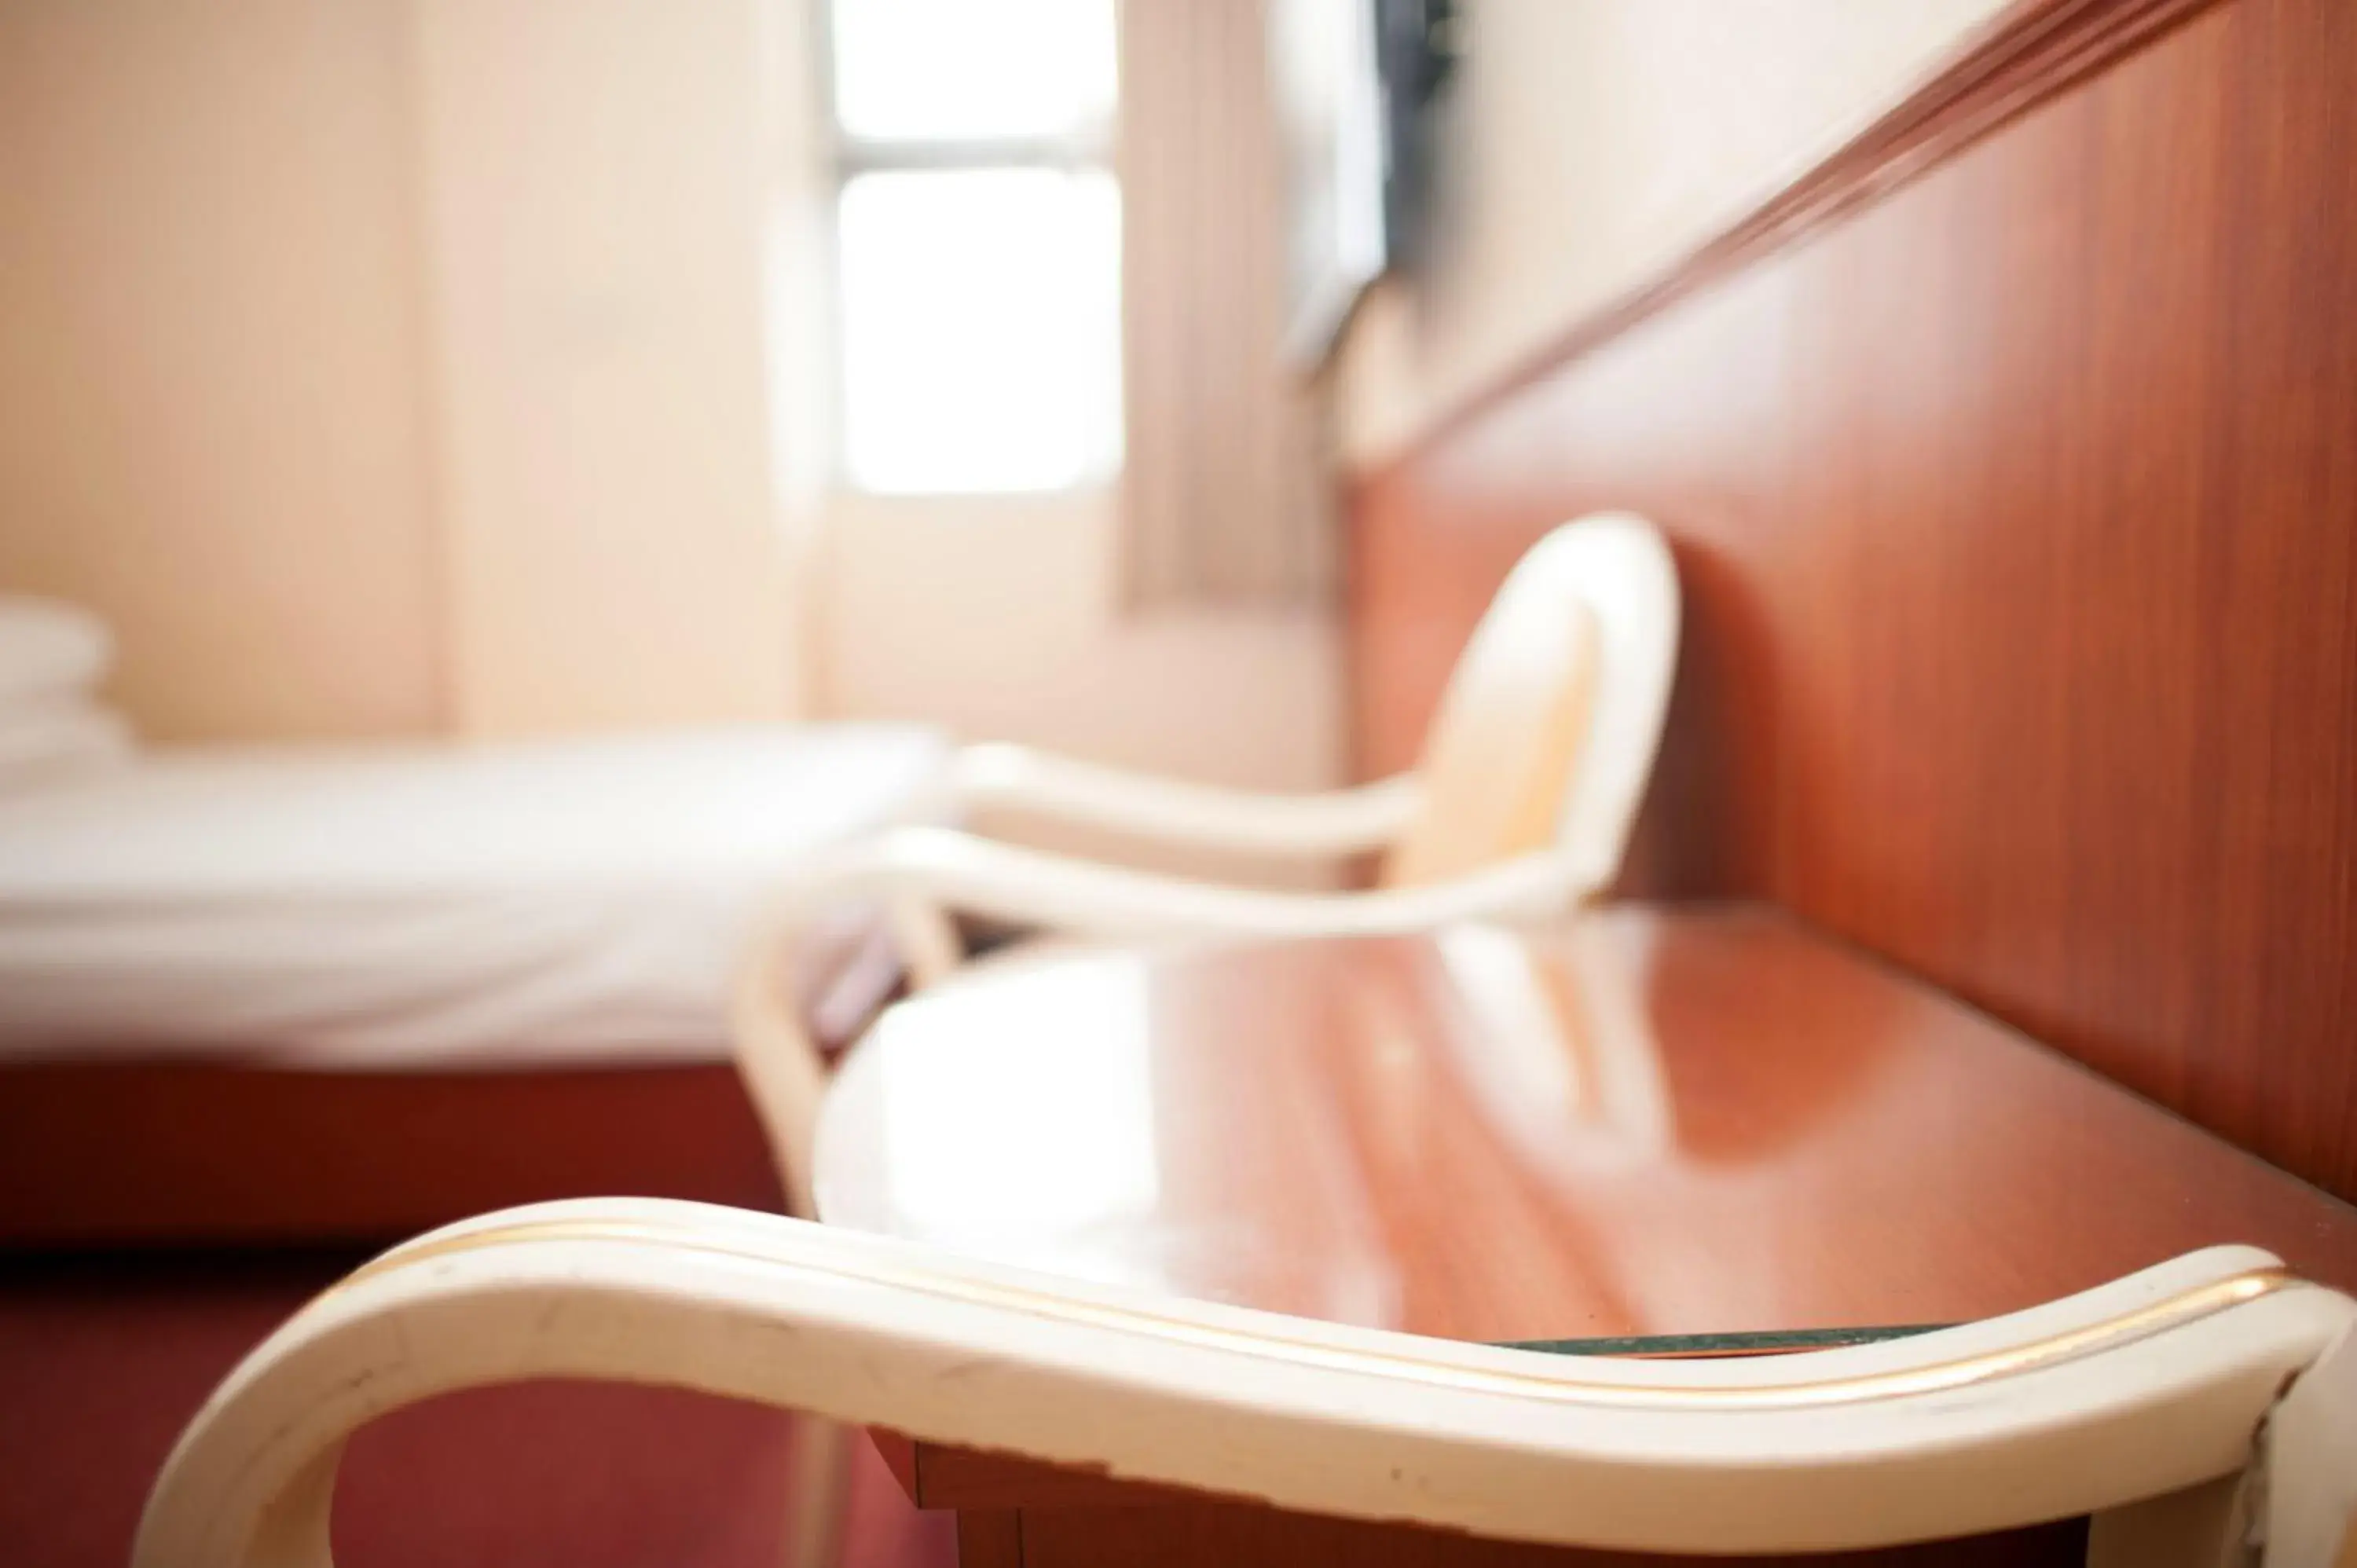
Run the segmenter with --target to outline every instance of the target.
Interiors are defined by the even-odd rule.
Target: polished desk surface
[[[2357,1212],[1952,1001],[1761,909],[1620,906],[1535,936],[1470,928],[1430,937],[1072,957],[968,979],[892,1010],[846,1060],[819,1129],[816,1193],[823,1219],[1055,1272],[1316,1316],[1477,1340],[1734,1333],[1959,1321],[2026,1307],[2212,1242],[2251,1242],[2279,1253],[2305,1276],[2357,1290]]]

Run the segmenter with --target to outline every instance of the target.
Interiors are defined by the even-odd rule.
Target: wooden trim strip
[[[1379,467],[1397,467],[1432,450],[1527,386],[1713,284],[1792,245],[1893,192],[2072,86],[2128,57],[2219,0],[2018,0],[1972,36],[1900,102],[1829,156],[1729,226],[1641,284],[1587,315],[1526,360],[1444,414]]]

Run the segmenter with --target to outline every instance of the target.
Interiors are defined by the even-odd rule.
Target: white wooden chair
[[[652,1200],[591,1200],[513,1210],[447,1228],[373,1261],[301,1311],[234,1370],[184,1433],[149,1497],[134,1568],[325,1568],[337,1459],[348,1434],[389,1411],[453,1390],[535,1377],[604,1379],[699,1390],[908,1434],[1337,1517],[1421,1522],[1494,1538],[1642,1551],[1725,1554],[1862,1548],[1986,1531],[2092,1511],[2091,1561],[2109,1568],[2347,1568],[2357,1496],[2357,1302],[2289,1277],[2267,1253],[2213,1248],[2034,1310],[1900,1340],[1780,1357],[1690,1361],[1575,1359],[1452,1343],[1059,1281],[781,1218]]]
[[[774,918],[745,964],[736,1015],[739,1058],[778,1155],[792,1212],[809,1215],[809,1140],[827,1070],[796,1018],[780,963],[816,911],[855,898],[884,903],[918,984],[938,983],[963,961],[951,914],[963,912],[1087,938],[1280,938],[1413,932],[1466,919],[1524,920],[1560,914],[1607,886],[1617,874],[1658,746],[1677,655],[1679,599],[1674,564],[1657,530],[1634,515],[1600,513],[1561,526],[1531,549],[1507,577],[1458,664],[1414,771],[1370,785],[1316,796],[1267,796],[1130,774],[1002,745],[970,747],[952,764],[952,811],[998,811],[1109,830],[1139,842],[1323,861],[1382,851],[1379,887],[1364,892],[1276,892],[1172,878],[1023,848],[944,827],[900,828],[827,858],[781,893]]]
[[[739,1063],[777,1158],[791,1213],[812,1217],[811,1141],[830,1068],[800,1020],[787,961],[806,948],[807,922],[848,901],[880,901],[917,986],[946,981],[964,960],[952,915],[968,913],[1090,939],[1283,938],[1412,932],[1467,919],[1532,919],[1562,913],[1607,886],[1617,874],[1661,737],[1679,645],[1679,595],[1674,563],[1658,530],[1636,516],[1606,512],[1563,524],[1533,547],[1509,575],[1457,664],[1414,771],[1359,788],[1310,796],[1272,796],[1145,777],[1004,745],[973,746],[952,760],[942,816],[998,812],[1109,831],[1135,841],[1275,858],[1329,861],[1382,852],[1376,890],[1322,894],[1267,891],[1162,876],[1020,847],[950,828],[896,829],[819,863],[783,891],[740,972],[735,1030]],[[826,1568],[834,1562],[847,1465],[845,1434],[809,1422],[795,1461],[793,1568]]]

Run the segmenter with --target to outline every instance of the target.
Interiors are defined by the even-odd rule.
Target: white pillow
[[[46,702],[0,704],[0,791],[67,780],[90,772],[119,766],[131,757],[135,746],[129,726],[119,714],[101,705],[77,700],[52,699]]]
[[[101,618],[70,604],[23,596],[0,595],[0,704],[84,694],[94,689],[110,669],[113,641],[107,625]]]

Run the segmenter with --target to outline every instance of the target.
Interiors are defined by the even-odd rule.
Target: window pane
[[[1109,118],[1114,97],[1115,57],[1113,0],[835,0],[833,16],[837,114],[844,130],[857,138],[887,141],[1050,135],[1076,131]]]
[[[858,176],[843,189],[840,214],[846,451],[851,480],[862,489],[895,492],[974,492],[1065,488],[1107,475],[1119,458],[1119,206],[1115,184],[1103,173],[997,168],[953,171],[894,171]]]

